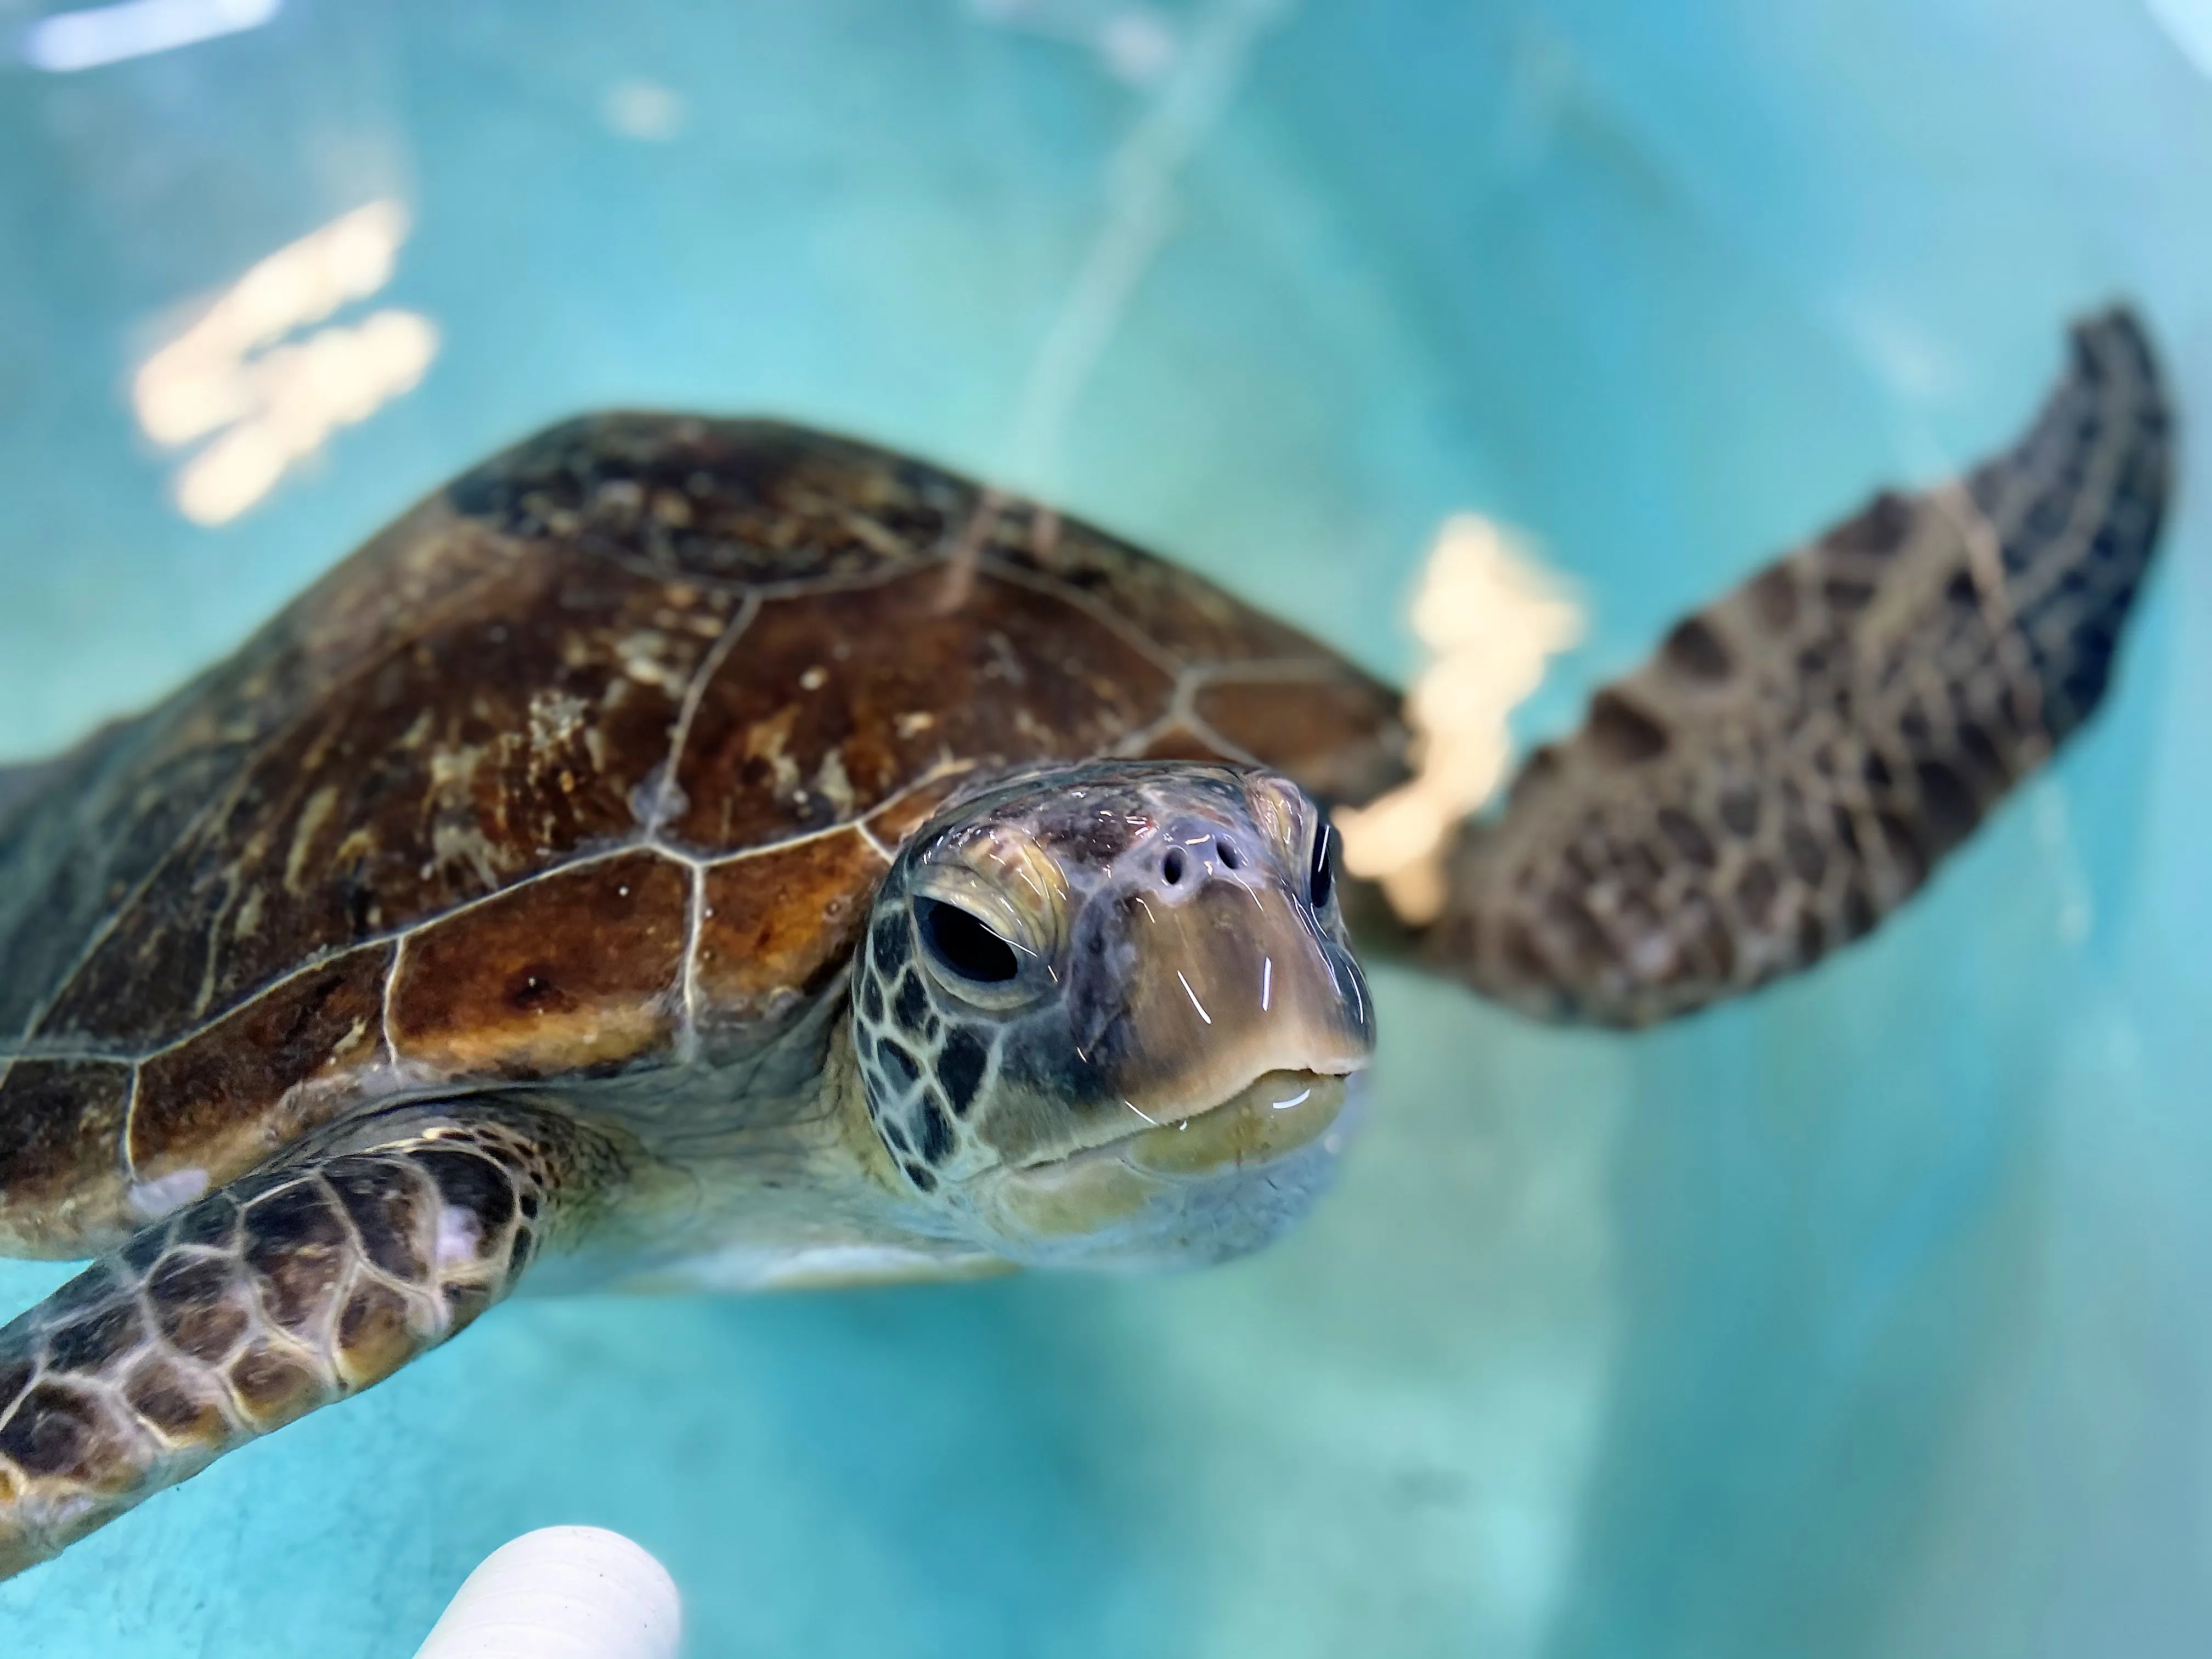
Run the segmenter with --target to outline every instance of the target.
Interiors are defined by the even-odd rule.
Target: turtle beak
[[[1119,882],[1094,895],[1075,931],[1066,999],[1074,1026],[1112,1109],[1085,1121],[1078,1144],[1042,1146],[994,1173],[984,1202],[1024,1260],[1097,1267],[1152,1267],[1226,1259],[1263,1245],[1296,1223],[1331,1181],[1362,1103],[1361,1078],[1374,1046],[1371,1002],[1356,961],[1297,896],[1278,882],[1196,868],[1188,859],[1182,880]]]
[[[1112,1091],[1142,1118],[1162,1124],[1183,1122],[1229,1103],[1261,1078],[1275,1073],[1342,1079],[1367,1066],[1374,1043],[1371,1006],[1364,977],[1350,952],[1325,933],[1308,908],[1279,884],[1187,857],[1181,878],[1170,884],[1155,874],[1097,893],[1079,931],[1067,993],[1079,1041],[1099,1064]]]

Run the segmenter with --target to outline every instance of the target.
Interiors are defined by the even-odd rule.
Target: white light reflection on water
[[[2148,9],[2191,63],[2206,76],[2212,76],[2212,0],[2148,0]]]
[[[271,21],[281,9],[282,0],[123,0],[122,3],[56,14],[33,23],[24,38],[23,57],[34,68],[55,73],[74,72],[147,56],[258,27]]]
[[[141,428],[154,442],[173,449],[212,438],[179,467],[173,489],[178,510],[195,523],[211,526],[234,520],[266,495],[290,468],[319,449],[336,428],[361,422],[419,383],[439,349],[439,331],[428,318],[386,307],[352,325],[329,325],[300,339],[287,337],[379,291],[391,280],[408,227],[404,209],[388,199],[357,209],[258,261],[191,325],[146,359],[133,380],[132,400]]]
[[[1030,365],[1015,418],[1013,471],[1039,488],[1049,488],[1060,461],[1060,449],[1081,397],[1123,320],[1136,289],[1175,228],[1182,173],[1218,125],[1241,85],[1256,42],[1290,12],[1292,0],[1215,0],[1200,14],[1187,42],[1172,54],[1141,118],[1107,160],[1104,181],[1108,206],[1057,313]],[[1002,3],[984,10],[1001,21],[1031,15],[1029,5]]]
[[[970,0],[972,11],[982,21],[1090,48],[1114,76],[1135,87],[1150,86],[1172,68],[1183,46],[1172,20],[1148,4],[1120,5],[1100,0]]]
[[[679,93],[658,82],[632,76],[618,82],[607,91],[601,101],[601,117],[610,130],[623,137],[646,143],[667,143],[681,135],[687,115],[686,101]]]

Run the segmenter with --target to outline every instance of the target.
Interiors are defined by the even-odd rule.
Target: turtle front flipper
[[[1638,1026],[1689,1012],[1802,969],[1867,932],[1912,895],[2012,787],[2042,763],[2094,711],[2105,692],[2117,642],[2153,552],[2170,486],[2173,422],[2144,329],[2125,308],[2077,325],[2068,371],[2021,442],[1962,477],[1917,495],[1888,494],[1674,629],[1653,660],[1597,696],[1580,732],[1529,757],[1498,819],[1467,825],[1452,855],[1448,908],[1424,940],[1431,963],[1488,994],[1544,1016]]]
[[[341,1128],[154,1223],[0,1331],[0,1577],[32,1565],[249,1439],[369,1386],[453,1334],[509,1291],[543,1243],[570,1233],[623,1169],[615,1151],[568,1118],[502,1103],[418,1103]]]

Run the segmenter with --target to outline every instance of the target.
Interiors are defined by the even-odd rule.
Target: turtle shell
[[[873,447],[775,423],[619,413],[559,425],[458,479],[354,553],[227,660],[146,715],[108,729],[0,797],[0,1247],[34,1255],[83,1255],[334,1117],[400,1092],[564,1079],[736,1054],[769,1038],[837,980],[892,849],[959,785],[988,768],[1110,754],[1265,761],[1327,798],[1366,799],[1398,775],[1396,696],[1318,645],[1196,578],[1071,520]]]

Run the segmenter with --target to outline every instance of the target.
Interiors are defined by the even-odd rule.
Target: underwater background
[[[361,1399],[250,1447],[0,1591],[0,1652],[53,1659],[407,1656],[481,1557],[526,1528],[580,1521],[629,1533],[675,1573],[698,1656],[2168,1656],[2212,1641],[2212,0],[130,0],[90,29],[0,0],[0,760],[37,754],[170,690],[417,495],[535,426],[594,404],[767,411],[854,431],[1038,494],[1188,562],[1396,677],[1419,667],[1405,607],[1438,523],[1471,509],[1522,527],[1581,593],[1591,629],[1520,717],[1528,736],[1559,729],[1679,613],[1894,480],[1928,480],[2010,437],[2057,371],[2064,318],[2117,295],[2139,301],[2164,346],[2187,420],[2181,509],[2104,714],[1874,942],[1758,999],[1638,1038],[1551,1030],[1384,969],[1379,1107],[1340,1194],[1288,1243],[1229,1269],[1160,1280],[1042,1279],[803,1298],[520,1301]],[[69,1269],[3,1263],[0,1315],[27,1306]]]

